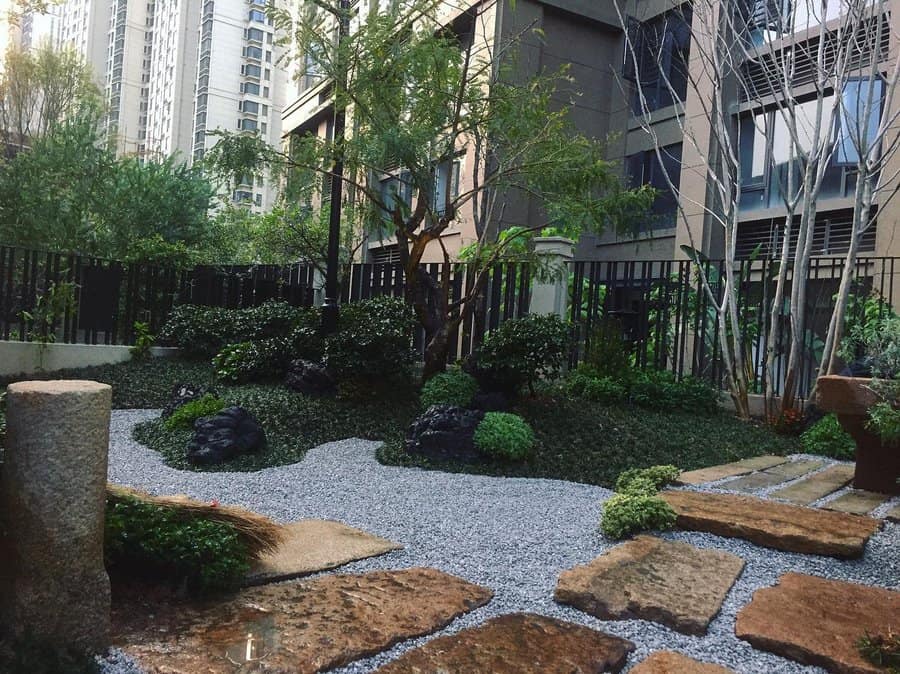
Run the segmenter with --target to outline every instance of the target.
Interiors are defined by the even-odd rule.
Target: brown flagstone
[[[881,528],[882,522],[877,519],[786,504],[754,497],[729,494],[682,491],[665,491],[660,496],[673,507],[677,515],[676,525],[683,529],[707,532],[722,536],[743,538],[758,545],[793,552],[849,558],[860,557],[870,536]]]
[[[751,643],[754,647],[772,652],[805,664],[820,666],[839,674],[874,674],[885,671],[869,663],[860,655],[855,643],[867,633],[871,635],[883,634],[885,630],[900,623],[900,592],[795,573],[787,573],[780,577],[776,586],[762,589],[753,594],[752,601],[738,613],[735,628],[736,636]]]
[[[781,464],[766,470],[759,471],[719,485],[723,489],[739,491],[752,491],[769,487],[797,478],[821,467],[825,463],[820,460],[799,460]]]
[[[555,601],[571,605],[604,620],[644,619],[655,621],[687,634],[704,634],[710,622],[719,611],[727,593],[743,569],[744,560],[727,552],[697,548],[687,543],[668,541],[650,536],[639,536],[634,539],[612,549],[585,565],[580,565],[561,573],[555,592]]]
[[[592,674],[603,672],[619,672],[625,664],[628,654],[636,648],[631,642],[590,628],[535,614],[517,613],[494,618],[477,627],[464,630],[456,634],[440,637],[406,653],[396,660],[377,670],[377,674]]]
[[[698,661],[673,651],[656,651],[630,670],[630,674],[734,674],[733,670],[728,669],[715,664]]]
[[[460,615],[486,604],[492,598],[492,591],[434,569],[416,568],[394,571],[380,571],[357,575],[326,575],[313,580],[247,588],[228,598],[201,602],[169,602],[137,607],[133,604],[114,605],[114,642],[149,672],[171,674],[226,674],[249,671],[284,671],[306,674],[327,670],[382,651],[403,640],[428,634],[444,627]]]
[[[881,493],[854,489],[823,505],[823,507],[830,510],[860,515],[866,515],[889,499],[890,495]]]
[[[696,485],[745,474],[775,466],[787,462],[785,457],[770,455],[764,455],[734,462],[681,473],[675,483],[685,485]]]
[[[828,495],[844,487],[853,479],[854,469],[853,464],[835,464],[798,482],[771,493],[770,496],[781,499],[791,501],[800,505],[807,505]]]

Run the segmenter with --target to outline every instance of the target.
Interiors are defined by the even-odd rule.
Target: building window
[[[661,147],[658,156],[655,149],[641,152],[626,157],[626,169],[628,174],[629,186],[634,187],[649,185],[658,191],[652,207],[649,225],[646,229],[652,230],[673,228],[675,224],[678,209],[677,192],[680,186],[680,180],[682,153],[682,143]]]
[[[884,81],[880,78],[856,78],[847,82],[843,91],[841,104],[838,113],[836,147],[834,159],[837,164],[856,166],[859,160],[859,150],[868,151],[877,138],[884,96]]]
[[[262,59],[262,48],[255,46],[247,46],[244,50],[245,57],[260,60]]]
[[[258,114],[259,108],[259,103],[252,101],[243,101],[241,104],[241,111],[245,113],[254,114]]]
[[[258,127],[256,120],[250,119],[243,119],[239,121],[239,128],[243,131],[256,131]]]
[[[459,195],[459,185],[460,163],[457,159],[453,161],[445,161],[438,165],[434,173],[435,177],[435,182],[433,198],[433,208],[435,213],[439,215],[443,215],[452,201]]]
[[[242,74],[249,77],[260,78],[261,74],[261,69],[259,66],[251,64],[246,65],[242,66]]]
[[[247,28],[245,34],[247,40],[259,42],[263,42],[264,36],[264,32],[257,28]]]
[[[686,4],[643,23],[628,17],[627,39],[633,48],[625,48],[624,78],[636,84],[632,104],[633,113],[639,115],[645,111],[640,94],[644,95],[647,111],[651,112],[684,101],[687,93],[689,53],[690,49],[692,11]]]
[[[241,85],[241,92],[247,94],[260,95],[260,85],[256,83],[246,82]]]
[[[257,9],[250,9],[248,17],[249,21],[254,22],[265,23],[266,19],[265,13]]]
[[[237,190],[233,192],[232,199],[234,203],[247,203],[253,201],[253,193],[248,191],[242,190]]]

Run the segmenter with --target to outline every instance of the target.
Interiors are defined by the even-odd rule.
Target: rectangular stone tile
[[[711,663],[698,661],[674,651],[655,651],[630,670],[630,674],[734,674],[733,670]]]
[[[892,521],[896,521],[900,522],[900,504],[891,509],[886,513],[885,518]]]
[[[883,523],[877,519],[792,505],[749,496],[685,491],[665,491],[661,495],[673,508],[677,515],[676,525],[683,529],[709,532],[721,536],[743,538],[758,545],[798,553],[826,555],[844,558],[860,557],[870,536],[879,530]]]
[[[771,496],[803,505],[807,505],[828,495],[846,486],[853,479],[854,469],[854,464],[836,464],[797,483],[771,493]]]
[[[752,601],[739,612],[735,626],[735,636],[751,643],[754,647],[781,655],[804,664],[818,666],[840,674],[873,674],[886,671],[863,659],[856,646],[857,640],[865,634],[880,635],[900,622],[900,592],[795,573],[788,573],[779,577],[777,586],[761,589],[754,593]]]
[[[819,460],[799,460],[778,465],[768,469],[753,473],[719,485],[723,489],[739,491],[753,491],[770,487],[797,478],[821,467],[824,462]]]
[[[323,520],[308,519],[285,525],[286,538],[274,552],[263,555],[253,566],[245,581],[246,585],[252,585],[285,580],[339,567],[352,561],[380,555],[403,547],[388,540],[367,533],[339,522]]]
[[[724,551],[701,549],[686,543],[668,541],[650,536],[639,536],[634,539],[614,548],[599,556],[588,564],[577,566],[560,574],[554,597],[557,602],[571,605],[604,620],[642,619],[658,622],[683,633],[699,635],[705,634],[710,621],[718,614],[725,597],[744,567],[744,560]]]
[[[866,515],[889,499],[891,495],[863,490],[858,490],[854,489],[827,503],[823,507],[829,510],[860,515]]]
[[[745,474],[772,467],[787,461],[785,457],[770,455],[764,455],[734,462],[681,473],[676,482],[677,484],[690,485],[696,485]]]
[[[482,625],[432,640],[420,647],[408,651],[396,660],[377,670],[376,674],[464,673],[469,674],[559,674],[619,672],[625,664],[629,653],[636,649],[632,642],[576,624],[544,616],[524,613],[516,613],[493,618]]]

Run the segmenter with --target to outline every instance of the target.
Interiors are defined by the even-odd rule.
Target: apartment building
[[[571,107],[571,118],[577,128],[587,135],[603,138],[624,124],[625,106],[621,96],[609,96],[616,86],[610,63],[617,58],[621,37],[615,13],[609,4],[582,0],[517,0],[514,12],[505,0],[484,2],[473,0],[467,2],[447,2],[438,21],[458,34],[461,44],[472,45],[475,53],[489,53],[512,37],[522,35],[522,44],[515,66],[523,77],[568,64],[575,88],[583,93]],[[308,69],[299,60],[294,79],[296,87],[284,112],[283,126],[286,137],[310,133],[330,138],[334,114],[330,83]],[[435,167],[435,204],[446,201],[443,191],[464,192],[472,188],[475,163],[471,154],[462,150],[452,162]],[[462,212],[442,237],[440,244],[433,245],[426,254],[425,262],[443,260],[443,247],[453,255],[476,239],[473,212]],[[541,205],[527,194],[518,194],[505,205],[502,227],[532,222],[540,216]],[[377,236],[372,235],[364,247],[363,257],[368,261],[390,261],[396,259],[396,244],[389,233]],[[401,198],[412,200],[412,195],[403,193],[403,177],[389,173],[383,176],[381,191],[386,194],[400,186]],[[354,21],[363,20],[377,0],[358,0]],[[562,91],[557,104],[571,105],[571,97]],[[323,197],[328,198],[328,189],[323,189]]]
[[[97,83],[105,93],[108,110],[107,129],[119,153],[151,158],[180,154],[189,162],[198,161],[217,140],[209,133],[216,130],[258,132],[272,144],[281,143],[281,115],[288,77],[281,66],[273,28],[264,13],[265,0],[65,0],[60,7],[55,36],[57,46],[69,46],[81,53],[96,73]],[[277,186],[266,178],[243,184],[224,197],[258,211],[271,208],[277,196]]]

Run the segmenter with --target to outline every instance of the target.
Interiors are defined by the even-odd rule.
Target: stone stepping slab
[[[862,658],[855,644],[866,632],[874,636],[900,624],[900,592],[788,572],[780,577],[776,586],[758,590],[753,596],[752,601],[738,613],[735,629],[736,636],[751,643],[754,647],[781,655],[804,664],[819,666],[840,674],[858,674],[884,672]]]
[[[753,473],[719,485],[723,489],[738,491],[753,491],[770,487],[795,479],[822,467],[825,463],[820,460],[799,460],[781,464],[771,468]]]
[[[881,528],[882,522],[877,519],[786,504],[750,496],[670,490],[661,493],[661,497],[669,503],[677,514],[676,526],[683,529],[706,532],[727,537],[743,538],[758,545],[790,552],[825,555],[843,558],[856,558],[862,556],[867,539]]]
[[[860,515],[866,515],[876,508],[884,503],[891,498],[891,495],[863,490],[858,490],[854,489],[823,505],[824,508],[835,511]]]
[[[744,560],[724,551],[701,549],[686,543],[668,541],[650,536],[639,536],[608,551],[587,564],[577,566],[560,574],[554,597],[557,602],[571,605],[604,620],[642,619],[661,623],[683,633],[698,635],[705,634],[709,624],[719,611],[726,595],[744,567]]]
[[[728,669],[715,664],[698,661],[673,651],[658,651],[653,653],[630,670],[630,674],[734,674],[733,670]]]
[[[764,455],[734,462],[681,473],[677,479],[675,484],[688,485],[697,485],[746,474],[765,469],[788,462],[788,458],[771,455]]]
[[[900,505],[898,505],[889,510],[885,515],[885,518],[891,521],[895,521],[900,522]]]
[[[402,546],[339,522],[323,520],[308,519],[285,525],[285,539],[274,552],[262,556],[253,566],[245,581],[249,585],[286,580],[341,566],[352,561],[379,555],[402,548]]]
[[[824,497],[846,486],[854,477],[854,464],[835,464],[796,483],[771,493],[770,496],[803,505],[807,505]]]
[[[629,653],[636,649],[632,642],[593,629],[552,618],[528,613],[516,613],[493,618],[480,626],[463,630],[456,634],[440,637],[405,653],[396,660],[377,670],[377,674],[591,674],[603,672],[618,672],[624,667]]]
[[[492,591],[434,569],[416,568],[394,571],[379,571],[356,575],[328,575],[307,581],[249,587],[224,600],[200,602],[158,602],[149,606],[113,606],[114,643],[137,660],[145,670],[184,674],[248,671],[287,671],[300,674],[310,674],[337,667],[378,653],[402,641],[440,630],[460,615],[486,604],[492,597]]]

